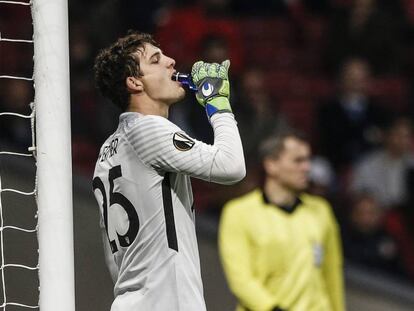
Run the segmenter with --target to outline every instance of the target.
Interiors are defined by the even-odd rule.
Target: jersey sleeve
[[[139,158],[146,164],[159,170],[186,174],[198,178],[209,181],[225,184],[231,184],[241,180],[245,175],[245,166],[242,146],[236,122],[233,115],[229,113],[221,113],[212,117],[211,121],[213,128],[215,137],[215,141],[214,145],[209,145],[192,138],[170,121],[160,116],[143,116],[138,121],[126,134],[129,141]]]
[[[276,305],[273,296],[252,273],[251,268],[252,251],[246,226],[245,215],[238,210],[238,205],[231,202],[224,206],[220,220],[218,236],[219,253],[223,267],[230,289],[242,305],[249,310],[259,310],[266,311],[270,310]]]
[[[345,311],[343,275],[343,259],[341,242],[339,230],[337,223],[331,209],[330,205],[326,202],[326,212],[327,230],[325,236],[325,257],[322,269],[324,278],[326,283],[326,287],[333,311]]]

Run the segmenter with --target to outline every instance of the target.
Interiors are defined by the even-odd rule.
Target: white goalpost
[[[37,166],[35,189],[31,192],[26,192],[19,189],[2,188],[0,175],[0,254],[1,259],[0,274],[3,299],[0,309],[5,311],[10,305],[28,309],[39,309],[43,311],[75,311],[74,260],[71,151],[69,69],[68,12],[68,0],[46,0],[16,1],[0,0],[0,5],[13,5],[30,7],[32,12],[33,26],[33,40],[3,37],[0,28],[0,42],[34,45],[34,77],[27,77],[8,75],[0,75],[0,81],[7,79],[24,80],[34,84],[35,94],[34,104],[29,104],[33,111],[29,116],[13,112],[0,112],[0,117],[12,117],[30,119],[32,131],[32,146],[28,148],[29,153],[23,153],[7,150],[0,150],[0,156],[34,157]],[[24,228],[4,222],[2,194],[7,192],[27,196],[36,195],[38,220],[36,228]],[[5,269],[14,268],[39,271],[39,304],[30,306],[27,302],[9,300],[5,277]],[[28,266],[23,264],[6,262],[4,232],[10,230],[33,234],[37,232],[39,249],[38,265]]]
[[[32,11],[34,35],[34,72],[35,94],[36,124],[37,186],[38,218],[39,260],[39,275],[40,291],[39,306],[42,311],[75,311],[73,227],[72,184],[70,113],[69,68],[68,5],[67,0],[32,0]]]
[[[0,117],[12,117],[30,119],[32,127],[32,146],[28,149],[30,153],[21,153],[8,150],[0,150],[0,156],[15,156],[34,157],[37,166],[35,189],[31,192],[26,192],[19,189],[2,188],[0,175],[0,254],[1,259],[0,274],[3,299],[0,309],[5,311],[10,305],[28,309],[39,309],[43,311],[75,311],[75,301],[72,188],[71,140],[70,125],[69,62],[68,9],[67,0],[46,0],[16,1],[0,0],[0,5],[14,5],[30,7],[32,11],[33,27],[33,40],[5,37],[0,33],[0,42],[34,45],[34,70],[33,77],[7,75],[0,75],[0,81],[7,79],[24,80],[34,84],[35,94],[34,104],[30,104],[32,112],[29,116],[13,112],[0,112]],[[2,194],[10,192],[26,196],[36,195],[38,220],[36,228],[24,228],[4,222]],[[35,267],[23,264],[6,262],[4,232],[10,230],[26,233],[38,233],[39,254],[38,263]],[[5,270],[10,268],[32,270],[39,270],[39,301],[37,305],[32,305],[22,301],[9,300],[5,275]]]

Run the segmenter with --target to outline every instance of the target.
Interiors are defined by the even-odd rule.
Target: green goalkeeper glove
[[[209,119],[217,112],[232,112],[231,106],[229,101],[230,93],[230,86],[228,78],[228,71],[230,64],[230,60],[224,60],[221,64],[213,63],[206,63],[202,61],[199,61],[194,64],[192,68],[191,75],[194,83],[197,87],[196,98],[199,103],[205,108]]]

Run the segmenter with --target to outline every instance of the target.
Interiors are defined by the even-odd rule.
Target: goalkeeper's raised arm
[[[201,106],[205,108],[207,116],[214,130],[214,144],[212,152],[215,153],[215,157],[211,172],[210,180],[221,183],[232,183],[243,178],[245,174],[245,166],[242,146],[239,134],[230,103],[230,85],[228,77],[228,72],[230,65],[230,60],[225,60],[221,64],[213,63],[212,64],[199,61],[193,65],[191,73],[194,85],[197,87],[196,97]]]

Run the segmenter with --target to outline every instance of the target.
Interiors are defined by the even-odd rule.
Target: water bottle
[[[172,80],[180,82],[182,84],[186,85],[189,89],[193,91],[197,91],[197,87],[194,84],[192,80],[192,78],[190,74],[181,73],[179,72],[175,72],[172,77]]]

